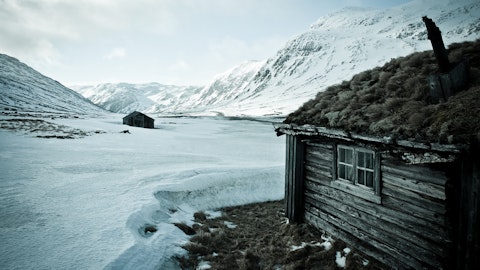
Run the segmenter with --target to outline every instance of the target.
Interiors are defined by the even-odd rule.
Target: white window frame
[[[380,158],[379,154],[372,150],[360,147],[341,145],[336,145],[333,163],[334,163],[333,178],[331,182],[331,186],[369,201],[381,204],[380,187]],[[372,159],[372,168],[364,167],[363,164],[358,164],[359,160],[359,153],[366,153],[371,155]],[[368,186],[365,179],[364,183],[359,182],[358,176],[360,170],[361,171],[372,174],[372,186]],[[342,150],[352,151],[352,163],[345,162],[344,160],[340,160]],[[346,175],[346,173],[341,172],[342,165],[344,168],[348,167],[352,169],[352,173],[351,177],[341,177]]]

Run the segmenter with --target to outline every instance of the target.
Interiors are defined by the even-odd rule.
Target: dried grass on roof
[[[413,139],[420,141],[457,143],[462,142],[473,136],[480,136],[480,39],[475,42],[456,43],[449,46],[449,57],[452,64],[464,58],[468,59],[470,67],[470,84],[468,89],[449,98],[446,102],[439,104],[432,104],[429,96],[428,75],[439,72],[433,51],[418,52],[405,57],[393,59],[383,66],[362,72],[356,75],[349,81],[345,81],[340,84],[331,86],[306,103],[286,118],[285,123],[306,124],[344,130],[361,134],[381,136],[388,136],[400,139]]]

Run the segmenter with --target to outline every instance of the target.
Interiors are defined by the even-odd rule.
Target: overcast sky
[[[404,3],[409,0],[201,0],[0,0],[0,52],[15,57],[44,74],[66,85],[108,82],[156,82],[181,85],[203,85],[212,80],[214,75],[225,71],[247,60],[263,60],[275,54],[288,40],[305,31],[321,16],[338,10],[346,6],[384,8]]]

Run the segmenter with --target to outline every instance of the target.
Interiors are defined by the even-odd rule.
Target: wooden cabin
[[[125,124],[131,126],[147,128],[154,128],[154,119],[140,112],[136,111],[135,111],[122,118],[124,119],[123,120],[123,124]]]
[[[428,75],[437,71],[433,52],[424,52],[393,60],[383,66],[355,75],[352,80],[330,87],[287,117],[283,123],[274,125],[277,135],[286,135],[286,169],[285,194],[286,214],[291,222],[306,222],[344,241],[352,248],[357,249],[395,269],[478,269],[480,261],[480,80],[478,76],[470,81],[466,90],[456,93],[440,104],[433,102],[429,92]],[[469,69],[470,75],[480,74],[480,41],[471,43],[453,44],[450,48],[450,55],[469,59],[472,64]]]

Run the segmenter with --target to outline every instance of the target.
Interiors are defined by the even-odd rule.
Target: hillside
[[[223,73],[216,75],[214,79],[207,85],[203,87],[191,86],[185,86],[165,85],[158,83],[139,84],[121,83],[105,83],[96,85],[70,86],[76,91],[96,104],[112,112],[124,113],[128,113],[132,111],[141,111],[149,113],[172,114],[183,114],[187,113],[194,114],[205,114],[210,108],[214,108],[221,105],[227,105],[238,97],[242,88],[252,79],[263,63],[258,61],[247,61]]]
[[[480,11],[480,2],[471,0],[457,1],[442,0],[434,2],[417,0],[404,5],[384,10],[375,10],[355,8],[347,8],[321,18],[306,31],[293,39],[267,61],[257,74],[254,80],[244,88],[242,100],[234,107],[247,114],[259,108],[270,108],[272,113],[290,113],[318,92],[333,84],[349,79],[356,73],[384,64],[393,58],[432,49],[421,17],[427,15],[433,19],[441,30],[446,45],[456,42],[470,41],[480,38],[480,20],[477,15]]]
[[[96,85],[70,86],[73,89],[99,106],[107,110],[118,113],[129,113],[133,111],[141,111],[149,113],[156,113],[171,114],[176,112],[185,110],[184,104],[186,100],[198,93],[201,89],[200,87],[190,86],[184,86],[166,85],[158,83],[139,84],[125,83],[103,83]]]
[[[16,59],[7,55],[0,54],[0,108],[4,113],[13,112],[24,112],[33,113],[91,115],[105,114],[105,111],[77,93],[54,80],[43,75]]]
[[[393,58],[432,49],[421,17],[426,15],[434,20],[441,30],[446,45],[456,42],[471,41],[480,38],[480,2],[476,0],[446,0],[434,1],[415,0],[407,4],[384,10],[353,8],[346,8],[318,19],[303,33],[291,39],[286,45],[265,61],[242,64],[214,78],[210,84],[197,91],[182,90],[182,95],[175,96],[172,103],[162,103],[160,107],[149,106],[148,112],[166,112],[206,114],[217,113],[228,115],[285,115],[295,110],[318,92],[329,86],[349,79],[356,73],[384,64]],[[110,99],[105,93],[103,101]]]
[[[396,139],[414,139],[418,141],[458,143],[467,140],[472,136],[480,136],[480,40],[454,44],[449,47],[449,57],[452,64],[466,58],[470,67],[470,83],[467,89],[452,96],[444,102],[437,104],[431,102],[428,80],[428,75],[438,72],[436,59],[432,51],[421,52],[391,60],[385,65],[359,73],[350,80],[329,87],[326,91],[318,93],[315,98],[310,100],[286,118],[285,122],[300,125],[306,124],[344,130],[361,134],[381,136],[387,136]]]

